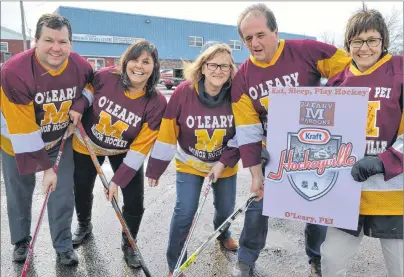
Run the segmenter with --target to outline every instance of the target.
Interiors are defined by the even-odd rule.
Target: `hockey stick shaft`
[[[195,252],[191,254],[189,258],[182,264],[178,270],[178,271],[173,274],[173,277],[177,277],[191,265],[192,265],[195,260],[198,256],[208,245],[210,243],[214,240],[221,234],[230,227],[230,225],[234,222],[236,218],[245,213],[245,212],[257,196],[254,194],[252,194],[247,201],[243,204],[231,215],[213,232],[209,236],[207,240],[203,243],[201,245]]]
[[[39,232],[43,217],[50,195],[50,191],[51,187],[49,187],[46,193],[46,195],[43,203],[41,209],[39,217],[32,240],[30,244],[26,259],[24,265],[21,275],[21,277],[25,277],[28,271],[30,263],[32,258],[34,246],[37,236]],[[69,129],[68,128],[65,132],[60,145],[57,157],[55,163],[53,167],[54,172],[57,173],[59,165],[64,148],[66,140],[68,136]]]
[[[114,209],[124,231],[133,250],[137,251],[138,255],[141,265],[143,271],[147,277],[151,277],[151,274],[145,263],[141,254],[137,246],[134,241],[133,237],[130,232],[124,219],[117,202],[114,196],[111,202]],[[79,133],[86,146],[88,151],[89,151],[90,155],[95,167],[98,174],[105,189],[109,188],[108,182],[105,176],[99,163],[96,155],[89,141],[89,139],[84,130],[83,126],[80,121],[77,126],[79,131]]]
[[[192,236],[200,215],[209,193],[213,180],[213,174],[209,179],[209,180],[204,190],[203,196],[202,197],[198,206],[198,208],[194,216],[190,230],[188,233],[187,237],[178,260],[175,268],[173,274],[174,275],[179,268],[187,250],[188,245],[190,240]]]

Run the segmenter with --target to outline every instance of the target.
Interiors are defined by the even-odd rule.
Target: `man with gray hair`
[[[241,65],[232,83],[232,107],[235,119],[237,139],[243,166],[249,168],[252,176],[251,192],[255,192],[259,198],[247,210],[243,229],[240,239],[240,247],[238,251],[238,262],[232,276],[247,277],[251,273],[260,252],[265,246],[268,228],[268,217],[262,215],[263,207],[263,189],[264,177],[261,162],[262,141],[266,141],[266,132],[268,101],[268,92],[271,86],[285,87],[308,86],[319,86],[321,77],[329,78],[344,69],[351,60],[344,51],[324,43],[312,40],[287,40],[279,39],[277,22],[273,13],[265,4],[255,4],[246,8],[241,14],[237,23],[239,35],[252,55]],[[305,230],[305,240],[306,250],[311,266],[312,276],[321,277],[321,266],[320,247],[325,238],[326,226],[307,224]]]

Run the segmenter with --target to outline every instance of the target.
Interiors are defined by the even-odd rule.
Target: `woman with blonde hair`
[[[204,47],[199,56],[194,62],[184,62],[184,76],[186,80],[179,85],[170,99],[161,124],[160,130],[147,167],[146,172],[150,186],[158,186],[158,181],[174,156],[176,156],[176,189],[177,197],[176,204],[171,222],[167,255],[170,277],[175,268],[198,206],[198,202],[201,190],[205,177],[213,177],[213,188],[215,212],[213,221],[215,230],[233,213],[236,193],[236,175],[238,168],[239,152],[234,139],[235,127],[231,106],[230,95],[231,81],[237,70],[233,60],[230,47],[226,44],[210,43]],[[230,231],[226,230],[218,239],[225,248],[233,251],[238,248],[238,244],[230,235]]]

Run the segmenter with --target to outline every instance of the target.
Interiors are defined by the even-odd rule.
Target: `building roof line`
[[[157,16],[149,15],[132,13],[104,10],[89,8],[74,7],[68,6],[60,6],[57,8],[57,12],[60,8],[69,9],[73,9],[85,11],[91,11],[107,13],[123,14],[128,15],[134,15],[147,17],[159,19],[167,19],[171,20],[180,21],[190,22],[207,24],[219,26],[234,27],[236,31],[236,25],[234,25],[219,23],[208,22],[192,20],[176,18]],[[296,34],[285,32],[278,32],[285,35],[296,35]],[[315,38],[317,37],[308,35],[303,35],[308,38],[317,39]]]
[[[1,26],[1,30],[2,29],[6,31],[16,35],[21,36],[21,39],[23,39],[23,37],[22,33],[16,31],[12,29],[8,28],[4,26]],[[33,38],[30,38],[26,33],[26,38],[27,40],[31,40]]]

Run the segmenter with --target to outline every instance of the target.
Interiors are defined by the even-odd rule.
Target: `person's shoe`
[[[321,268],[321,258],[315,257],[311,259],[311,277],[322,277]]]
[[[13,256],[13,261],[17,263],[22,263],[26,260],[29,248],[31,237],[27,237],[22,240],[18,242],[14,245]]]
[[[250,277],[253,271],[253,267],[249,265],[242,262],[237,262],[237,263],[233,269],[233,271],[231,277]]]
[[[91,235],[93,227],[91,222],[87,223],[79,223],[77,228],[74,233],[72,239],[72,243],[75,247],[80,245],[84,242],[87,237]]]
[[[230,237],[222,241],[221,242],[222,246],[226,249],[230,251],[236,251],[238,249],[239,245],[237,241],[236,241],[231,237]]]
[[[168,276],[171,277],[173,276],[173,272],[170,271]],[[182,273],[178,276],[180,277],[184,277],[186,276]]]
[[[121,247],[122,250],[124,254],[124,258],[128,266],[133,268],[137,268],[141,267],[141,263],[139,258],[137,250],[134,251],[125,236],[122,240]]]
[[[58,257],[60,263],[64,265],[69,266],[77,265],[78,263],[78,259],[77,255],[74,250],[68,250],[68,251],[60,253],[57,253],[57,257]]]

